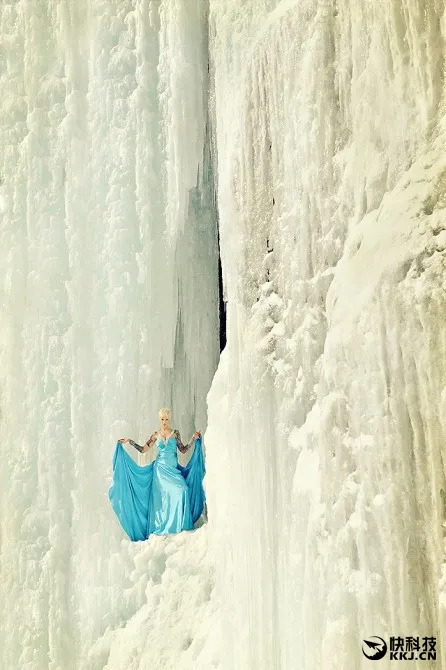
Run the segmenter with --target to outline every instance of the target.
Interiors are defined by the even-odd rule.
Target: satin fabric
[[[116,445],[113,461],[113,482],[108,493],[111,504],[123,528],[132,541],[146,540],[150,534],[162,534],[177,533],[183,530],[191,530],[203,512],[205,497],[202,482],[205,472],[201,438],[197,438],[192,456],[187,466],[183,467],[178,463],[176,438],[172,436],[167,439],[161,438],[157,439],[158,456],[151,464],[144,466],[138,465],[125,450],[120,441]]]

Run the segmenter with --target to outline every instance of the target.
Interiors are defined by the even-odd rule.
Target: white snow
[[[367,636],[437,636],[437,668],[445,668],[446,590],[445,534],[446,343],[443,326],[446,307],[445,227],[446,187],[444,76],[446,17],[443,0],[407,0],[397,3],[312,0],[7,0],[0,5],[0,288],[0,428],[3,440],[0,480],[0,588],[2,669],[9,670],[210,670],[359,670],[370,665],[360,649]],[[116,438],[147,439],[155,427],[160,406],[169,406],[185,440],[195,427],[205,431],[209,522],[192,532],[133,544],[124,536],[107,500]],[[227,314],[227,347],[218,358],[218,221]],[[381,670],[392,666],[388,655],[379,662]],[[414,670],[431,664],[412,660]]]

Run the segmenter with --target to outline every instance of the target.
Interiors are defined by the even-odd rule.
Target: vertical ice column
[[[148,260],[152,285],[160,288],[150,293],[149,316],[157,326],[157,338],[147,346],[161,357],[160,396],[164,403],[172,404],[175,422],[187,435],[195,427],[204,428],[206,417],[204,398],[218,361],[218,350],[215,346],[215,334],[218,328],[218,272],[217,223],[212,162],[210,151],[210,121],[208,113],[208,74],[207,3],[200,0],[173,0],[159,3],[159,37],[158,90],[160,142],[159,151],[163,217],[153,238],[152,252]]]
[[[331,371],[330,397],[320,375],[331,367],[325,349],[328,330],[326,296],[350,230],[378,206],[429,140],[429,133],[437,121],[442,79],[444,37],[441,32],[442,4],[417,2],[389,8],[361,2],[302,2],[215,2],[211,2],[210,19],[219,169],[218,175],[223,267],[228,294],[228,344],[209,396],[210,420],[207,441],[216,445],[208,456],[208,479],[215,482],[209,503],[215,547],[228,546],[230,557],[217,562],[217,573],[222,597],[225,667],[287,668],[354,667],[361,661],[359,619],[365,620],[364,590],[375,585],[362,580],[354,570],[367,569],[350,556],[340,525],[345,493],[356,491],[349,458],[339,464],[347,485],[323,503],[340,511],[337,517],[324,513],[318,495],[330,486],[322,477],[333,471],[318,464],[343,429],[344,414],[335,392],[336,366]],[[341,590],[335,586],[331,561],[334,545],[324,540],[334,534],[340,572],[353,563]],[[353,348],[349,357],[338,362],[342,378],[354,364]],[[357,431],[368,432],[359,412],[350,417]],[[361,474],[376,483],[372,461]],[[330,425],[330,436],[319,434],[319,424]],[[333,653],[336,636],[343,635],[343,645]],[[367,534],[359,531],[360,540],[367,549]],[[334,604],[327,622],[326,606]],[[360,365],[370,370],[365,356]],[[396,606],[391,621],[399,620]]]
[[[0,246],[2,329],[0,336],[2,461],[0,605],[9,614],[1,632],[2,660],[6,668],[87,668],[89,646],[109,627],[117,626],[135,613],[142,602],[125,598],[126,571],[131,563],[107,498],[115,439],[128,434],[140,440],[152,429],[160,404],[172,404],[177,422],[187,437],[195,420],[204,429],[207,391],[218,360],[218,285],[215,211],[207,132],[207,38],[206,3],[113,0],[26,2],[2,2],[0,9],[2,100],[0,104],[1,240]],[[194,132],[186,123],[189,116],[194,117]]]

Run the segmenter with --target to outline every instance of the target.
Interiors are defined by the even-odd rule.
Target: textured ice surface
[[[360,646],[367,636],[437,636],[438,668],[446,668],[444,649],[446,582],[443,537],[445,520],[446,344],[444,336],[446,171],[444,109],[445,10],[443,1],[366,2],[358,0],[79,0],[7,0],[0,6],[0,305],[0,426],[2,435],[0,585],[2,667],[6,670],[188,670],[353,670],[369,667]],[[186,439],[194,427],[205,429],[209,523],[193,532],[134,545],[124,538],[106,498],[116,437],[146,438],[153,431],[157,407],[169,404]],[[218,361],[217,257],[217,205],[228,321],[227,347]],[[428,661],[411,662],[414,670],[428,669]]]
[[[102,668],[108,655],[87,655],[92,645],[128,621],[146,601],[144,589],[134,588],[131,553],[107,499],[113,450],[119,436],[145,440],[157,426],[159,407],[172,406],[175,424],[187,441],[195,428],[206,428],[206,395],[218,362],[218,282],[214,183],[207,145],[207,36],[203,2],[164,2],[82,2],[26,0],[0,6],[0,167],[1,177],[0,264],[1,270],[0,395],[3,444],[0,489],[1,516],[0,609],[8,612],[1,627],[2,669],[71,670]]]
[[[444,624],[442,566],[443,561],[445,348],[443,330],[445,307],[445,178],[443,104],[444,3],[294,2],[215,2],[211,3],[211,48],[215,93],[222,256],[228,296],[228,344],[209,393],[208,482],[219,481],[209,487],[210,541],[216,555],[216,586],[223,596],[220,611],[226,635],[221,666],[225,668],[324,670],[369,667],[360,647],[365,636],[439,636]],[[216,550],[223,538],[232,560]],[[427,661],[412,662],[414,667],[426,667]]]

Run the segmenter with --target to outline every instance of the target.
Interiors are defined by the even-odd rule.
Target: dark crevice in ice
[[[218,235],[218,276],[219,298],[219,331],[220,351],[221,353],[226,345],[227,340],[226,335],[226,303],[224,299],[223,282],[222,267],[221,263],[220,248],[220,240]]]

